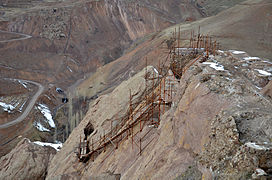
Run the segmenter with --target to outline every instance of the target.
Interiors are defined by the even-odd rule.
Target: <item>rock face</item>
[[[269,58],[272,57],[272,51],[270,43],[272,40],[271,32],[266,29],[271,26],[270,17],[271,5],[268,0],[261,0],[256,5],[256,1],[247,1],[227,10],[227,12],[222,12],[215,16],[203,19],[193,23],[181,24],[182,38],[186,39],[190,39],[190,32],[192,29],[197,30],[200,25],[202,33],[214,35],[223,48],[230,49],[242,48],[252,53],[252,56],[257,56]],[[99,94],[110,92],[122,81],[127,79],[132,71],[139,72],[145,65],[143,57],[148,57],[148,64],[157,65],[159,61],[163,62],[167,55],[167,52],[163,49],[167,48],[161,46],[166,38],[165,35],[173,32],[174,28],[178,29],[178,25],[167,29],[148,38],[143,38],[144,42],[137,44],[127,53],[115,61],[100,68],[88,79],[81,84],[78,89],[79,96],[87,97],[86,99],[92,98]],[[207,4],[209,5],[213,4],[211,8],[215,7],[219,4],[224,8],[230,7],[230,5],[241,1],[228,0],[214,1],[190,1],[201,3],[204,8]],[[261,78],[255,75],[257,73],[248,72],[246,76],[251,76],[258,87],[263,87],[267,82],[267,78]],[[189,41],[183,40],[181,45],[188,45]],[[264,21],[254,18],[255,16],[260,18],[265,17]],[[251,34],[256,32],[253,36],[257,38],[258,44]],[[251,32],[252,29],[258,29],[258,31]],[[240,39],[246,39],[246,43]]]
[[[97,99],[95,101],[89,110],[86,116],[78,126],[74,129],[64,145],[63,146],[64,151],[62,153],[58,153],[51,163],[52,167],[48,172],[47,179],[53,179],[61,175],[65,175],[74,174],[81,175],[82,166],[78,163],[78,159],[75,154],[76,148],[81,136],[82,140],[84,136],[84,129],[91,124],[94,130],[91,135],[95,141],[97,139],[110,129],[111,125],[110,120],[120,118],[126,116],[129,109],[129,103],[130,91],[134,102],[140,101],[144,98],[144,94],[146,87],[151,88],[150,87],[152,82],[148,82],[147,86],[146,86],[145,75],[147,70],[148,78],[152,78],[154,72],[155,79],[157,76],[156,71],[153,66],[148,66],[146,71],[144,70],[138,73],[128,80],[123,82],[115,89],[111,93],[101,96]],[[115,127],[119,123],[117,120],[112,122],[112,126]],[[100,174],[96,173],[97,174],[90,174],[95,176]],[[59,161],[59,159],[63,159],[63,161]],[[65,165],[61,164],[65,161]],[[113,174],[119,174],[118,172]],[[87,176],[88,174],[83,174],[85,175]]]
[[[123,89],[128,86],[127,83],[122,84],[111,93],[98,99],[88,113],[86,117],[72,133],[60,153],[55,156],[50,165],[47,179],[52,179],[63,174],[77,173],[84,177],[88,175],[98,175],[107,172],[115,174],[121,174],[121,179],[185,179],[190,176],[196,179],[211,179],[216,178],[231,179],[242,178],[240,179],[258,178],[264,175],[268,176],[272,173],[271,158],[271,122],[272,114],[269,110],[272,106],[271,101],[260,94],[259,84],[272,75],[263,71],[271,66],[270,62],[260,59],[251,60],[245,52],[237,55],[235,51],[220,52],[216,56],[212,56],[205,62],[198,62],[189,68],[183,75],[178,84],[174,85],[174,97],[171,108],[162,114],[160,127],[156,128],[145,126],[142,133],[146,134],[142,142],[144,147],[141,156],[137,147],[131,147],[131,139],[124,140],[117,149],[110,147],[96,157],[94,161],[83,163],[77,161],[72,149],[79,141],[79,135],[83,136],[83,129],[90,121],[93,125],[95,130],[93,136],[98,135],[109,127],[109,120],[113,118],[116,113],[122,114],[120,108],[125,106],[119,106],[120,94],[125,94]],[[138,139],[143,135],[137,134]],[[127,82],[133,81],[138,84],[136,79]],[[105,103],[111,101],[111,105]]]
[[[27,139],[22,139],[12,151],[8,154],[0,158],[0,169],[1,179],[12,180],[16,179],[21,180],[29,179],[33,180],[37,180],[44,179],[47,173],[47,168],[50,160],[56,153],[56,149],[49,147],[45,147],[37,145],[31,142]]]

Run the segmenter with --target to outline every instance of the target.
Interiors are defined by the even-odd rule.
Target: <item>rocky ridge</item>
[[[208,179],[219,177],[223,178],[255,178],[260,176],[269,175],[272,168],[269,164],[270,160],[270,149],[272,145],[270,141],[270,121],[272,114],[268,110],[271,105],[271,99],[261,94],[261,89],[266,86],[271,77],[270,68],[272,64],[268,61],[255,57],[249,57],[245,52],[232,50],[230,51],[218,51],[217,56],[212,56],[205,62],[200,61],[191,66],[182,77],[179,84],[175,86],[176,91],[171,108],[162,115],[160,126],[151,130],[147,137],[148,145],[141,156],[137,155],[137,150],[131,148],[131,142],[127,140],[121,143],[119,148],[115,150],[110,148],[99,155],[94,162],[80,163],[76,162],[76,156],[72,154],[71,148],[77,145],[79,135],[83,133],[83,129],[89,122],[100,125],[94,125],[94,137],[100,127],[106,131],[108,118],[100,115],[101,119],[97,120],[92,118],[99,109],[90,108],[88,114],[72,134],[65,144],[63,149],[54,158],[50,165],[47,179],[52,179],[55,175],[75,173],[82,178],[92,175],[108,172],[121,175],[121,179],[160,179],[165,178],[170,179],[186,177],[192,167],[196,168],[200,173],[193,174],[199,179],[204,177]],[[64,162],[57,161],[63,156],[68,157]],[[118,95],[110,94],[104,101]],[[145,127],[142,131],[148,131],[150,127]],[[98,104],[103,102],[98,100]]]

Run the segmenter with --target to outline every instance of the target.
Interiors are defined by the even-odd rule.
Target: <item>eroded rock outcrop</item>
[[[1,179],[12,180],[16,179],[21,180],[29,179],[33,180],[37,180],[44,179],[47,173],[47,169],[50,159],[56,154],[56,150],[53,148],[48,146],[44,147],[33,143],[28,140],[30,139],[22,139],[12,151],[8,154],[4,156],[0,159],[0,169]]]
[[[118,95],[123,94],[127,83],[120,86],[109,94],[98,99],[77,129],[73,132],[61,152],[51,162],[48,179],[52,179],[56,176],[67,173],[77,173],[82,176],[102,174],[108,172],[115,174],[121,174],[121,179],[181,179],[185,177],[203,178],[207,179],[218,178],[228,179],[243,178],[258,178],[262,176],[269,176],[272,168],[271,163],[271,129],[272,125],[270,121],[272,114],[268,109],[271,105],[271,101],[260,94],[261,89],[258,85],[270,76],[269,72],[264,73],[264,68],[269,68],[271,64],[258,58],[252,59],[244,52],[240,55],[236,55],[234,51],[224,52],[220,50],[216,56],[212,56],[204,62],[200,61],[190,67],[173,87],[174,91],[174,97],[171,108],[162,114],[160,126],[156,128],[148,126],[143,127],[143,134],[146,134],[142,142],[144,148],[140,156],[137,146],[132,148],[130,139],[122,141],[117,149],[109,147],[93,160],[86,163],[78,163],[76,157],[72,155],[72,146],[76,146],[79,136],[83,133],[83,129],[89,121],[94,125],[95,133],[100,134],[110,126],[108,120],[114,117],[110,112],[118,112],[122,106],[116,107]],[[66,162],[56,162],[63,157]],[[249,72],[254,76],[248,76]],[[107,101],[114,105],[108,105]]]
[[[144,94],[146,87],[151,88],[151,83],[150,80],[146,86],[145,82],[146,71],[149,79],[154,74],[155,78],[158,76],[157,71],[152,66],[148,66],[146,70],[141,71],[128,80],[123,82],[115,89],[111,93],[101,96],[97,99],[95,101],[89,110],[86,116],[79,125],[74,129],[72,133],[64,144],[61,152],[57,154],[55,158],[51,161],[51,167],[48,173],[47,179],[51,179],[58,175],[75,173],[79,175],[77,176],[85,175],[81,173],[83,166],[78,162],[78,158],[74,152],[77,151],[76,146],[77,148],[81,136],[82,140],[84,136],[84,129],[91,124],[94,130],[91,135],[95,139],[97,139],[110,129],[111,125],[110,120],[113,119],[117,119],[127,115],[127,112],[129,108],[129,103],[130,91],[134,102],[140,101],[144,98]],[[112,123],[113,128],[119,123],[117,120]],[[92,175],[97,175],[102,173],[89,174]],[[58,160],[62,158],[62,161]],[[119,174],[118,172],[113,174]],[[62,164],[65,162],[65,165]]]

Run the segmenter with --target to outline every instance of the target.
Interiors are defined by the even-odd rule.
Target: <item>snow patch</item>
[[[18,80],[18,81],[23,87],[27,89],[27,84],[26,86],[27,83],[20,80]]]
[[[237,55],[241,54],[245,54],[247,52],[242,51],[232,50],[230,50],[230,52]]]
[[[270,64],[272,64],[272,62],[266,61],[262,61],[262,62]]]
[[[19,111],[22,112],[24,106],[27,101],[26,101],[20,106]]]
[[[16,108],[20,103],[21,102],[18,102],[14,105],[12,105]]]
[[[227,80],[232,81],[232,79],[228,77],[225,77]]]
[[[5,102],[0,102],[0,106],[2,106],[3,110],[8,112],[9,113],[16,108],[13,106],[14,105],[3,103]]]
[[[176,48],[176,50],[188,50],[193,48]]]
[[[243,62],[242,67],[248,67],[249,65],[250,64],[244,63]]]
[[[155,73],[159,74],[158,70],[155,68],[154,69]]]
[[[71,72],[73,72],[71,68],[68,66],[67,65],[67,69]]]
[[[206,48],[176,48],[176,50],[186,51],[187,50],[204,50]]]
[[[256,86],[255,87],[260,90],[263,88]]]
[[[199,87],[200,83],[198,83],[195,88],[196,89]]]
[[[55,148],[58,152],[62,147],[62,143],[55,144],[53,143],[47,143],[38,141],[34,141],[36,142],[32,142],[34,143],[41,146],[49,146]]]
[[[270,148],[260,145],[255,144],[257,143],[252,142],[249,142],[245,143],[246,146],[257,150],[269,150]]]
[[[201,64],[205,64],[208,65],[212,68],[219,71],[224,71],[224,66],[217,63],[209,62],[204,62]]]
[[[74,59],[70,58],[69,60],[73,62],[74,64],[78,65],[78,61],[77,63]]]
[[[260,179],[257,177],[261,176],[264,176],[268,174],[262,169],[258,168],[256,168],[255,172],[252,174],[252,178],[255,179]]]
[[[260,60],[260,58],[258,57],[245,57],[242,59],[247,60]]]
[[[44,116],[47,120],[50,126],[50,127],[55,128],[55,124],[53,119],[52,116],[50,109],[45,105],[44,104],[40,104],[39,103],[38,108],[40,111]]]
[[[267,76],[271,76],[272,74],[268,72],[263,70],[255,69],[257,71],[262,75]]]
[[[46,132],[50,132],[50,130],[44,127],[41,123],[37,122],[34,122],[33,126],[34,124],[34,128],[35,126],[39,131]]]
[[[50,100],[52,99],[47,95],[45,94],[46,97]]]
[[[262,176],[262,175],[266,175],[267,174],[263,169],[257,168],[256,171],[257,175]]]

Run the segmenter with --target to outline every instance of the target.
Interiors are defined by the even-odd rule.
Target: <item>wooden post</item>
[[[155,81],[154,83],[155,77],[154,72],[153,70],[153,75],[152,82],[153,80],[152,85],[152,96],[151,100],[152,106],[151,105],[152,110],[151,108],[152,115],[151,119],[152,117],[151,123],[154,124],[153,119],[153,111],[154,103],[154,99],[155,93],[154,95],[155,85]]]
[[[132,150],[133,148],[133,135],[134,137],[133,130],[133,124],[131,128],[132,136]]]
[[[140,118],[140,132],[142,132],[142,126],[141,122],[142,118]]]
[[[216,39],[214,42],[214,50],[213,53],[215,57],[216,49]]]
[[[91,139],[92,147],[92,154],[94,150],[94,148],[93,139]],[[94,154],[93,157],[92,161],[94,161]]]
[[[213,44],[212,43],[212,37],[210,37],[210,47],[209,45],[210,49],[212,49]]]
[[[195,48],[194,45],[195,47],[194,40],[194,30],[191,31],[193,31],[192,38],[192,46],[193,50]]]
[[[142,154],[141,145],[141,137],[140,140],[140,156]]]
[[[113,134],[112,129],[112,121],[111,119],[110,125],[111,131],[110,129],[111,135]]]
[[[163,113],[165,113],[165,109],[166,99],[165,100],[166,96],[165,98],[166,93],[165,95],[166,91],[166,87],[165,89],[166,83],[166,76],[164,79],[164,86],[163,84],[164,89],[163,92],[164,90],[163,94],[164,104],[163,109]]]
[[[190,44],[189,48],[192,48],[192,29],[191,31]]]
[[[104,148],[104,152],[106,152],[106,148],[105,141],[106,140],[105,135],[105,130],[104,132],[103,135],[104,133],[103,142]]]
[[[179,26],[178,35],[178,59],[180,56],[180,28]]]
[[[161,102],[161,82],[158,83],[160,83],[159,86],[159,102],[158,109],[159,107],[158,112],[159,110],[158,115],[158,126],[160,122],[160,116]]]
[[[206,56],[208,59],[209,55],[209,36],[207,35],[206,49],[206,54],[207,52]]]
[[[132,103],[132,99],[131,88],[130,90],[130,117],[129,115],[130,119],[130,122],[129,123],[131,127],[130,126],[132,137],[132,149],[133,147],[133,123],[132,125],[133,121],[133,114]]]
[[[79,158],[81,158],[81,136],[80,134],[80,138],[79,149]]]
[[[129,117],[131,122],[133,121],[133,115],[132,102],[132,98],[131,89],[129,90],[130,92],[130,101],[129,99],[130,106],[129,104],[130,108],[130,113]]]
[[[148,91],[148,87],[147,82],[148,84],[147,77],[148,79],[147,74],[147,59],[146,57],[146,62],[145,75],[145,98],[146,104],[147,106],[147,101]]]

